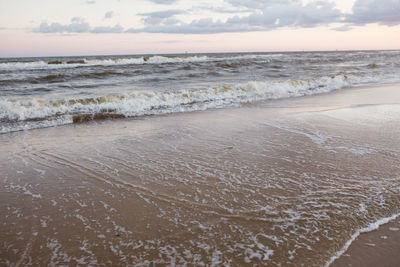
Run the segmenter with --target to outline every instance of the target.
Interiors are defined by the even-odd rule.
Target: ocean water
[[[54,126],[97,119],[130,117],[177,112],[187,112],[212,108],[221,108],[259,101],[324,93],[352,86],[366,84],[398,81],[400,72],[400,51],[351,51],[347,52],[302,52],[280,53],[231,53],[207,54],[143,55],[72,57],[34,58],[0,58],[0,133]]]
[[[347,87],[398,82],[400,71],[400,51],[333,52],[119,56],[60,58],[1,59],[0,138],[0,266],[42,265],[59,266],[81,265],[104,266],[330,266],[362,233],[371,231],[390,221],[400,221],[400,112],[398,84],[349,90]],[[201,110],[216,108],[211,112],[182,113],[169,116],[155,116],[137,120],[123,119],[129,117]],[[246,105],[258,101],[271,101],[266,105]],[[343,89],[341,94],[323,94]],[[74,127],[56,127],[75,122]],[[388,246],[396,252],[399,244]],[[84,122],[99,119],[99,123]],[[278,102],[274,99],[291,98]],[[45,128],[37,131],[28,129]]]

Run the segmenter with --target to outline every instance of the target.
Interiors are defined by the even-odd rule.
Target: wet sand
[[[254,104],[236,108],[130,119],[103,121],[0,135],[0,184],[0,222],[2,226],[0,250],[0,265],[55,265],[70,264],[115,265],[224,265],[241,266],[246,265],[321,266],[334,256],[356,231],[380,219],[400,212],[400,85],[346,89],[328,94]],[[334,266],[356,266],[366,253],[383,266],[391,266],[398,258],[388,256],[389,251],[399,251],[398,232],[383,227],[378,232],[385,231],[370,242],[378,249],[362,246],[374,232],[361,235]]]
[[[398,218],[386,224],[382,225],[376,230],[362,234],[356,239],[345,253],[331,265],[332,267],[339,266],[351,266],[355,267],[359,266],[372,267],[379,266],[392,267],[399,266],[400,260],[400,219]]]

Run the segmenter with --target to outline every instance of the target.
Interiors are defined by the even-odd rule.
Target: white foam
[[[124,58],[94,59],[72,59],[76,61],[81,60],[85,63],[67,63],[70,59],[56,59],[48,61],[41,60],[30,62],[10,62],[0,63],[0,70],[12,70],[35,69],[48,69],[71,68],[82,66],[91,66],[100,65],[104,66],[117,65],[146,64],[182,63],[198,62],[217,61],[232,60],[255,59],[262,59],[267,60],[283,56],[280,54],[270,54],[268,55],[244,55],[221,57],[195,56],[151,56]],[[48,64],[52,61],[60,61],[60,64]]]
[[[15,100],[4,98],[0,100],[0,120],[16,122],[27,121],[26,123],[9,126],[2,126],[0,132],[7,132],[11,131],[45,127],[72,123],[72,114],[98,114],[107,111],[128,117],[135,116],[161,114],[176,112],[185,112],[225,107],[262,100],[302,96],[328,92],[342,88],[350,84],[349,79],[343,75],[338,75],[333,77],[323,77],[316,79],[310,79],[267,82],[251,82],[229,86],[223,85],[217,87],[195,90],[185,89],[173,91],[134,91],[119,95],[108,95],[96,98],[56,100],[41,99]]]
[[[64,116],[54,118],[50,118],[38,121],[19,121],[14,123],[8,124],[1,124],[0,127],[0,134],[3,133],[35,129],[44,128],[57,126],[69,124],[73,123],[72,116],[68,115]],[[0,101],[0,110],[1,108],[1,99]]]
[[[335,255],[331,257],[325,265],[327,267],[330,265],[337,259],[347,251],[347,250],[357,237],[362,233],[370,232],[377,229],[382,225],[387,223],[395,219],[400,216],[400,212],[389,217],[384,218],[377,220],[377,221],[370,224],[366,227],[360,229],[355,232],[345,244]]]
[[[93,66],[100,65],[104,66],[117,65],[144,64],[156,64],[171,63],[194,62],[203,62],[208,60],[207,56],[177,57],[151,56],[153,57],[135,57],[131,58],[99,59],[83,59],[83,63],[76,63],[68,64],[67,61],[69,60],[53,60],[56,61],[60,61],[60,64],[50,64],[44,60],[29,62],[14,62],[0,63],[0,70],[13,70],[36,69],[51,69],[70,68],[74,68],[80,66]]]
[[[48,226],[47,223],[46,219],[42,219],[41,217],[40,222],[42,227],[45,228]]]

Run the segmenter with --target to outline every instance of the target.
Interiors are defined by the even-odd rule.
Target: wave
[[[268,60],[282,56],[281,54],[270,54],[268,55],[243,55],[219,57],[199,56],[148,56],[125,58],[117,57],[113,58],[101,59],[84,58],[80,59],[67,59],[63,60],[59,59],[51,60],[43,60],[28,62],[8,62],[0,63],[0,70],[1,70],[46,69],[71,68],[83,66],[100,66],[121,65],[144,64],[155,64],[178,63],[191,63],[213,61],[235,60],[252,59],[261,59]]]
[[[399,217],[400,217],[400,213],[396,213],[398,214],[393,214],[392,216],[380,219],[375,222],[372,223],[367,226],[356,231],[339,251],[326,262],[325,267],[329,267],[333,262],[345,253],[350,246],[356,239],[360,234],[373,231],[377,229],[382,225],[394,220]]]
[[[16,131],[12,125],[24,122],[34,122],[46,120],[50,121],[64,117],[60,124],[107,118],[130,117],[178,112],[186,112],[231,106],[263,100],[293,97],[323,93],[342,88],[351,84],[350,80],[346,75],[338,74],[339,75],[314,79],[293,80],[274,82],[258,82],[254,81],[236,85],[223,85],[212,88],[193,90],[159,91],[134,91],[120,95],[107,95],[96,97],[76,98],[52,100],[36,98],[27,100],[20,100],[0,99],[0,121],[1,127],[0,132]]]

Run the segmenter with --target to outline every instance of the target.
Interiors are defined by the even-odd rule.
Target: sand
[[[357,230],[383,218],[400,212],[400,141],[400,85],[346,89],[327,94],[253,104],[235,108],[129,119],[99,121],[0,135],[0,172],[1,182],[0,202],[1,234],[0,265],[82,264],[103,265],[220,265],[242,266],[247,265],[321,266],[334,256]],[[373,232],[362,234],[333,266],[343,266],[379,262],[381,266],[394,266],[400,262],[393,251],[400,251],[400,239],[394,222]]]
[[[400,219],[396,219],[381,226],[377,230],[370,232],[361,234],[352,244],[342,257],[336,260],[331,266],[351,266],[355,267],[359,266],[372,267],[377,266],[394,267],[399,265],[400,261]]]

